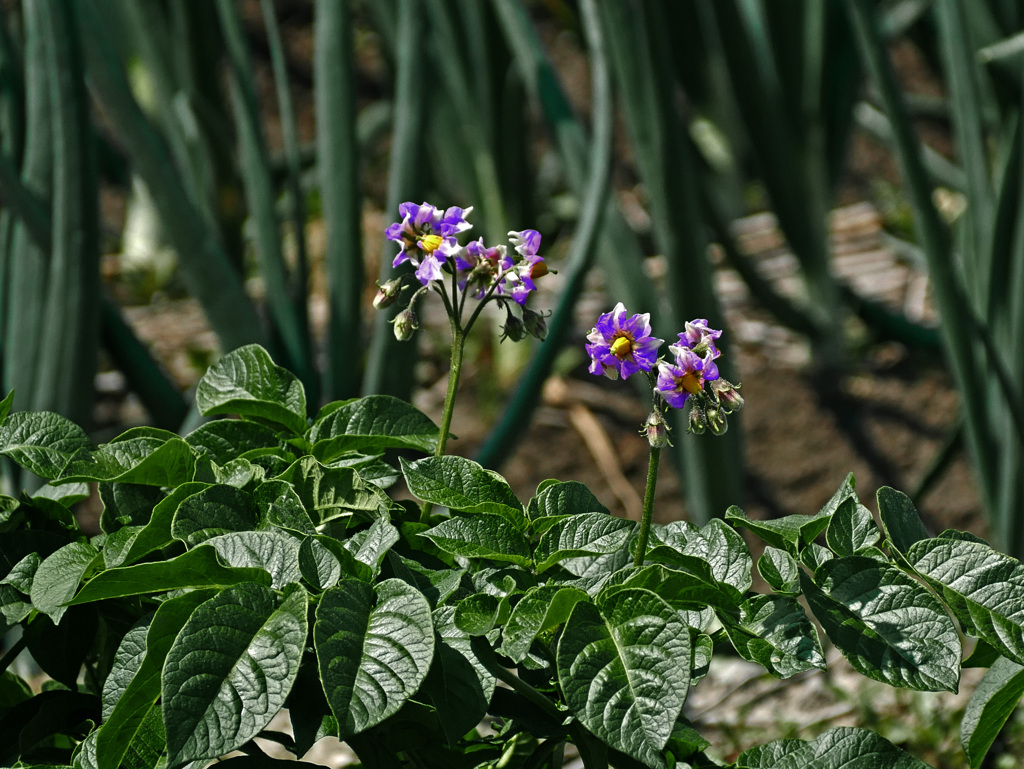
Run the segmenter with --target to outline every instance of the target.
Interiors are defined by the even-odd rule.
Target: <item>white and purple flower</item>
[[[441,269],[448,259],[458,253],[460,248],[455,236],[473,226],[465,220],[473,208],[450,207],[444,212],[429,203],[418,205],[407,201],[398,207],[403,221],[391,224],[385,232],[387,239],[399,243],[402,248],[392,263],[395,268],[408,260],[417,267],[416,276],[424,286],[442,277]]]
[[[639,371],[650,371],[657,361],[657,350],[664,341],[652,336],[648,313],[633,315],[627,319],[625,306],[620,301],[611,312],[600,315],[596,326],[587,337],[590,343],[585,346],[592,361],[589,369],[590,373],[616,379],[621,375],[624,379]]]
[[[718,366],[713,362],[715,356],[710,349],[706,351],[703,357],[689,347],[674,345],[670,347],[675,359],[674,362],[661,361],[658,368],[658,374],[656,387],[669,405],[681,409],[689,397],[702,392],[705,383],[719,378]]]

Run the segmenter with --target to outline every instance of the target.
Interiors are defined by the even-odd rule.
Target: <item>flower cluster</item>
[[[648,437],[653,447],[667,444],[667,427],[662,416],[662,403],[678,409],[690,401],[689,431],[699,434],[710,428],[715,435],[722,435],[727,429],[726,415],[742,408],[743,400],[738,387],[721,377],[716,361],[722,353],[715,344],[723,332],[710,327],[706,319],[695,319],[686,323],[676,342],[668,346],[669,358],[658,358],[658,351],[664,340],[652,336],[649,313],[628,316],[623,304],[619,302],[611,312],[600,315],[597,324],[587,337],[586,349],[591,361],[589,373],[624,379],[642,370],[647,373],[655,393],[655,410],[645,423],[643,431]]]
[[[409,339],[416,327],[413,305],[422,292],[432,288],[443,294],[450,312],[461,313],[466,295],[483,302],[494,299],[505,308],[507,315],[504,336],[517,341],[528,333],[543,339],[546,332],[545,317],[525,307],[529,295],[536,290],[535,280],[549,273],[544,258],[539,255],[541,236],[536,230],[509,231],[511,249],[506,245],[487,246],[481,238],[462,246],[456,237],[473,226],[466,219],[473,209],[453,207],[443,211],[428,203],[417,205],[407,201],[398,208],[403,220],[387,227],[386,238],[401,245],[393,264],[394,268],[408,262],[416,267],[414,274],[421,284],[406,308],[395,320],[395,334],[401,339]],[[383,308],[397,301],[404,286],[404,276],[381,285],[373,303],[376,308]],[[454,285],[449,293],[444,284],[447,275],[451,277]],[[513,312],[508,300],[519,306],[518,315]]]

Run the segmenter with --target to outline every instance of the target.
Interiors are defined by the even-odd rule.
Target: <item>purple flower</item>
[[[602,374],[616,380],[621,373],[623,379],[639,371],[650,371],[656,362],[658,349],[663,341],[652,336],[648,313],[634,315],[627,319],[625,307],[620,301],[611,312],[600,315],[596,326],[588,336],[587,352],[592,360],[589,371],[596,375]]]
[[[670,346],[675,358],[674,364],[664,360],[660,363],[656,387],[668,404],[676,408],[681,408],[690,395],[701,392],[705,382],[717,379],[720,375],[717,366],[714,362],[714,356],[710,348],[703,357],[688,347]]]
[[[402,248],[392,263],[395,268],[408,260],[417,267],[416,274],[423,285],[441,277],[441,268],[448,258],[458,252],[459,248],[455,235],[472,227],[465,219],[473,208],[452,207],[443,212],[427,202],[419,205],[407,201],[398,207],[403,221],[391,224],[385,231],[387,239],[399,243]]]
[[[531,229],[520,231],[509,231],[508,235],[516,251],[524,256],[535,256],[539,250],[541,238],[539,231]]]
[[[678,335],[679,340],[677,344],[670,346],[670,351],[677,355],[677,350],[687,348],[693,350],[702,358],[707,351],[711,351],[713,359],[717,359],[721,353],[715,345],[715,340],[721,337],[723,331],[710,328],[706,319],[699,318],[686,322],[684,331]]]

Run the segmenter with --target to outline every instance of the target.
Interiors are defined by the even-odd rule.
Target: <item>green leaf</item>
[[[781,740],[746,751],[740,755],[737,765],[753,769],[931,769],[928,765],[914,758],[875,732],[853,727],[833,727],[808,743],[798,740]]]
[[[839,556],[848,556],[857,554],[879,542],[880,535],[869,510],[854,497],[847,497],[840,505],[834,514],[826,531],[825,539],[828,546]]]
[[[431,569],[415,560],[399,555],[392,550],[387,553],[389,565],[395,576],[412,585],[425,595],[432,607],[438,607],[460,588],[465,570],[452,568]]]
[[[170,432],[164,436],[151,435],[153,428],[140,428],[146,430],[145,434],[136,434],[140,427],[128,431],[109,443],[101,445],[95,452],[81,451],[75,455],[65,468],[61,476],[62,481],[104,481],[174,487],[194,479],[196,456],[190,445]]]
[[[455,746],[461,738],[478,725],[487,713],[491,692],[485,690],[476,669],[463,653],[453,648],[442,639],[436,645],[435,658],[421,691],[435,708],[449,746]],[[489,686],[493,690],[493,678]]]
[[[436,449],[440,433],[439,428],[423,413],[401,399],[388,395],[372,395],[336,404],[331,404],[318,415],[307,436],[314,456],[324,464],[346,452],[378,453],[386,449],[412,449],[432,454]]]
[[[429,604],[421,593],[401,580],[388,579],[373,587],[357,580],[344,580],[323,594],[317,609],[313,635],[321,677],[328,702],[338,721],[341,739],[355,735],[379,723],[397,711],[415,692],[426,677],[434,652],[434,633]]]
[[[264,425],[246,420],[228,419],[219,419],[202,424],[183,439],[199,454],[208,454],[217,465],[222,465],[251,451],[261,449],[281,450],[282,442],[274,430]]]
[[[163,667],[162,706],[167,739],[168,765],[172,766],[199,759],[212,759],[236,749],[257,735],[282,707],[298,672],[307,636],[307,593],[297,585],[291,586],[282,599],[265,586],[247,582],[227,588],[195,609],[172,644]]]
[[[696,556],[686,555],[666,546],[659,546],[648,552],[647,561],[662,561],[670,567],[661,572],[648,572],[646,567],[630,575],[627,582],[635,586],[649,587],[645,584],[649,579],[651,585],[666,583],[656,592],[675,607],[681,604],[705,604],[724,611],[735,611],[742,601],[742,594],[731,584],[720,582],[716,579],[708,562]],[[607,589],[611,590],[614,582],[610,581]],[[658,564],[649,564],[652,568]]]
[[[69,605],[83,604],[104,599],[171,591],[181,589],[213,587],[224,588],[246,582],[269,584],[271,580],[267,571],[261,568],[229,568],[222,564],[214,548],[204,544],[171,559],[109,569],[102,572],[85,584]]]
[[[941,536],[935,539],[920,541],[911,546],[906,556],[913,568],[937,590],[964,626],[965,632],[982,638],[1004,655],[1024,665],[1024,569],[1019,561],[996,551],[983,542]]]
[[[62,483],[48,483],[35,490],[29,495],[33,502],[40,499],[48,499],[68,508],[89,497],[89,486],[84,483]]]
[[[397,529],[387,520],[382,517],[373,522],[367,530],[357,533],[345,543],[358,561],[369,566],[374,576],[379,573],[381,563],[389,550],[394,544],[398,543],[401,537]],[[359,543],[356,548],[351,547],[354,543]]]
[[[529,517],[532,521],[546,517],[554,517],[594,512],[609,513],[606,507],[600,503],[590,490],[582,483],[575,481],[564,482],[553,481],[538,487],[537,495],[530,500],[527,509]]]
[[[916,542],[928,539],[929,536],[909,497],[903,493],[889,487],[881,487],[876,494],[880,518],[886,538],[899,552],[905,554]]]
[[[52,412],[16,412],[8,416],[0,426],[0,455],[6,455],[17,464],[42,478],[50,480],[58,478],[72,457],[79,452],[91,450],[91,443],[82,428],[64,417]]]
[[[599,608],[585,601],[576,604],[565,626],[557,648],[557,665],[559,682],[569,707],[589,731],[609,745],[652,767],[666,767],[661,750],[668,741],[682,709],[690,681],[690,631],[678,618],[676,611],[657,595],[647,590],[633,588],[617,591],[601,603]]]
[[[98,549],[88,542],[71,542],[50,555],[38,566],[33,579],[30,596],[33,607],[51,618],[55,624],[59,624],[61,618],[67,609],[66,605],[76,593],[80,581],[99,554]]]
[[[851,556],[832,560],[820,566],[813,581],[801,572],[803,591],[812,610],[828,636],[856,670],[868,677],[897,687],[927,691],[957,691],[962,647],[956,629],[942,604],[922,585],[899,569],[862,556]]]
[[[731,585],[743,594],[751,587],[753,563],[748,549],[742,537],[733,529],[719,519],[713,519],[689,535],[682,553],[697,556],[707,561],[716,580]]]
[[[496,472],[485,469],[475,462],[459,456],[429,457],[412,462],[401,459],[401,467],[411,493],[422,501],[468,513],[490,513],[503,516],[520,530],[525,530],[527,522],[522,506],[505,480]]]
[[[581,601],[589,601],[589,596],[584,591],[574,588],[550,584],[536,587],[529,590],[514,607],[502,632],[502,644],[499,651],[514,662],[519,663],[527,657],[532,643],[541,634],[551,630],[566,622],[574,606]]]
[[[795,595],[800,593],[798,565],[792,555],[785,551],[767,545],[758,561],[758,570],[762,577],[777,593]]]
[[[213,547],[224,562],[231,568],[262,569],[270,575],[272,588],[279,590],[291,583],[300,581],[301,576],[299,566],[299,541],[283,532],[272,531],[259,531],[232,532],[208,539],[205,543]]]
[[[769,520],[750,520],[741,509],[732,505],[726,512],[725,519],[738,526],[742,526],[752,531],[769,545],[796,555],[801,549],[814,540],[829,524],[831,513],[820,512],[813,516],[796,514]]]
[[[171,532],[174,516],[182,502],[189,497],[209,488],[209,484],[192,482],[177,487],[154,507],[149,520],[132,541],[127,552],[123,554],[121,565],[127,566],[139,560],[155,550],[165,547],[175,541]]]
[[[14,397],[14,392],[13,389],[0,401],[0,426],[5,421],[11,410]]]
[[[487,513],[480,513],[467,517],[449,518],[420,535],[428,538],[440,549],[451,554],[505,561],[529,567],[533,563],[529,542],[521,531],[504,516]]]
[[[254,501],[259,511],[260,525],[277,527],[298,534],[309,536],[316,534],[316,529],[295,489],[290,483],[280,480],[270,480],[259,484],[253,493]]]
[[[354,469],[349,467],[329,468],[322,465],[314,457],[302,457],[291,465],[278,479],[292,484],[314,524],[318,526],[331,520],[359,513],[375,518],[384,514],[389,505],[388,497],[381,489],[363,480]]]
[[[584,555],[598,555],[612,553],[625,548],[636,527],[636,522],[596,512],[569,516],[559,520],[541,536],[535,552],[538,572],[543,572],[563,560]]]
[[[224,356],[208,370],[199,383],[196,392],[196,403],[202,415],[232,414],[268,421],[284,426],[295,434],[303,435],[306,425],[306,400],[302,384],[291,372],[274,364],[267,351],[258,345],[246,345]]]
[[[457,628],[468,636],[487,635],[495,628],[507,621],[510,611],[508,596],[498,596],[491,594],[482,593],[467,596],[456,605],[453,620]]]
[[[98,732],[96,748],[98,769],[118,769],[126,755],[144,750],[152,731],[158,728],[163,742],[163,729],[158,702],[161,692],[161,676],[164,662],[175,638],[196,609],[217,594],[212,589],[189,592],[161,603],[152,617],[130,630],[123,639],[103,688],[103,724]]]
[[[360,561],[340,542],[332,537],[318,535],[305,538],[298,549],[299,567],[303,578],[316,589],[325,590],[334,586],[344,577],[352,577],[365,582],[371,582],[374,576],[370,567]]]
[[[965,710],[961,725],[961,741],[971,769],[978,769],[996,738],[1024,695],[1024,666],[1004,657],[999,657],[985,674],[972,696]]]
[[[724,627],[734,647],[742,658],[762,665],[772,676],[783,679],[812,668],[825,669],[825,660],[818,642],[817,632],[796,599],[790,596],[755,595],[743,603],[738,622],[732,622],[728,616],[722,617]]]
[[[832,551],[813,542],[807,545],[800,553],[800,561],[814,572],[823,564],[834,559],[835,555]]]
[[[171,533],[175,539],[181,540],[192,546],[219,535],[236,531],[250,531],[256,529],[257,511],[252,496],[243,490],[228,485],[212,485],[186,497],[178,504],[171,526]]]
[[[100,498],[104,506],[100,519],[101,530],[109,535],[125,526],[144,526],[149,522],[154,507],[166,497],[160,488],[146,485],[119,483],[99,483]]]

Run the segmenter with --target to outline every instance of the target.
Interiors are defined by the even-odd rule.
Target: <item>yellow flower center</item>
[[[702,392],[702,387],[699,375],[692,373],[687,373],[681,378],[680,383],[686,391],[692,394],[696,394]]]
[[[424,236],[420,239],[421,246],[424,251],[428,253],[432,253],[441,246],[443,239],[440,235],[432,234]]]
[[[610,351],[620,359],[624,358],[632,352],[632,340],[625,336],[619,336],[610,344]]]

